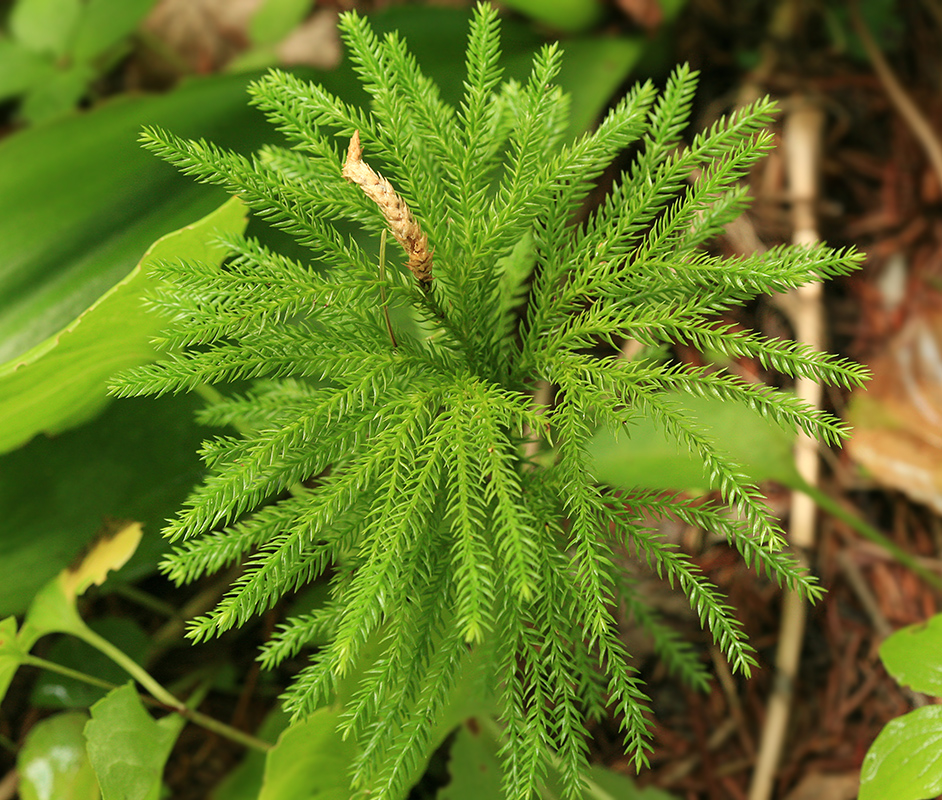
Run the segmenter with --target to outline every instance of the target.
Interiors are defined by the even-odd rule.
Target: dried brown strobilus
[[[397,194],[390,183],[362,160],[359,132],[355,131],[351,139],[342,172],[344,178],[358,185],[379,207],[385,218],[394,237],[404,248],[408,256],[408,267],[422,286],[427,287],[432,281],[432,253],[428,245],[428,240],[403,199]]]

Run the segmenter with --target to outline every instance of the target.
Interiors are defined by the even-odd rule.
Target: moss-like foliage
[[[756,489],[670,398],[678,389],[744,404],[791,428],[833,443],[845,434],[838,421],[782,394],[721,371],[671,363],[661,357],[666,345],[680,339],[725,355],[750,357],[785,373],[849,385],[864,379],[860,368],[796,345],[716,324],[714,315],[761,293],[780,291],[853,270],[857,256],[824,248],[778,249],[740,260],[709,255],[699,248],[741,213],[748,200],[739,180],[770,149],[773,104],[763,99],[682,145],[696,82],[692,71],[679,67],[661,93],[648,83],[634,87],[591,133],[566,144],[567,99],[553,84],[562,56],[556,45],[543,48],[526,83],[501,80],[497,14],[480,5],[470,26],[464,98],[456,108],[444,103],[396,34],[378,40],[361,16],[343,15],[340,28],[372,103],[368,111],[345,104],[319,87],[276,71],[253,85],[253,100],[294,145],[268,148],[249,158],[157,130],[146,131],[146,146],[187,173],[238,194],[257,214],[289,232],[311,251],[310,264],[288,259],[249,239],[231,238],[232,258],[221,266],[188,262],[162,265],[153,303],[173,319],[165,333],[168,359],[121,376],[112,389],[120,395],[164,393],[246,378],[258,379],[251,391],[211,403],[201,418],[242,432],[207,442],[202,454],[211,473],[164,532],[180,544],[164,566],[181,583],[245,558],[245,569],[215,610],[193,623],[191,635],[202,640],[244,623],[291,591],[326,573],[331,576],[330,602],[312,614],[287,620],[262,654],[268,666],[295,655],[311,640],[325,641],[283,699],[297,717],[314,711],[362,659],[368,642],[381,642],[380,652],[345,711],[345,726],[362,746],[353,781],[375,798],[394,797],[429,748],[431,728],[464,664],[483,664],[502,713],[506,796],[530,798],[552,761],[575,797],[586,762],[585,720],[613,709],[623,728],[627,751],[641,764],[646,750],[645,695],[618,634],[613,609],[621,599],[651,631],[663,656],[680,677],[702,686],[707,677],[692,648],[677,639],[619,574],[612,554],[626,547],[681,590],[735,670],[749,673],[753,654],[724,598],[687,557],[647,528],[642,519],[667,514],[720,533],[749,561],[789,588],[814,596],[820,591],[789,554]],[[638,414],[651,417],[701,458],[734,510],[655,494],[621,496],[594,480],[583,448],[597,423],[628,427]],[[580,223],[577,213],[602,172],[631,144],[640,153],[601,205]],[[353,223],[403,257],[383,265],[334,225]],[[626,338],[643,346],[632,360],[617,353]],[[552,386],[553,402],[534,404],[538,386]],[[551,457],[534,458],[534,439],[552,446]]]

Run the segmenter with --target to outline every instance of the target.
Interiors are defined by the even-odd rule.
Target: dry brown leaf
[[[658,0],[617,0],[618,7],[638,26],[646,30],[653,30],[659,27],[663,19],[663,11]]]
[[[208,73],[221,67],[246,47],[249,41],[247,31],[251,19],[263,0],[161,0],[150,14],[145,23],[145,29],[158,38],[192,69],[200,73]]]
[[[848,418],[854,429],[848,448],[852,457],[868,471],[878,483],[902,491],[911,498],[942,513],[942,309],[928,306],[911,315],[898,334],[890,341],[881,355],[871,363],[874,378],[865,388],[854,393],[848,411]]]
[[[321,69],[333,69],[340,63],[342,52],[337,27],[338,15],[333,9],[322,9],[314,14],[277,46],[277,54],[281,62],[287,65],[306,65]]]
[[[859,776],[858,772],[837,774],[811,773],[803,777],[795,787],[784,796],[783,800],[855,800],[859,790]]]

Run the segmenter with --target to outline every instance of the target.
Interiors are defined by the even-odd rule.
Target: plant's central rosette
[[[352,781],[376,798],[400,797],[462,709],[492,709],[507,742],[501,753],[507,797],[532,797],[548,766],[559,772],[569,796],[577,796],[586,762],[585,718],[615,713],[629,754],[642,764],[647,744],[646,699],[621,640],[614,611],[621,604],[652,633],[659,653],[678,677],[703,687],[709,673],[695,650],[670,631],[618,567],[617,553],[630,552],[680,589],[735,670],[749,672],[753,654],[726,600],[687,557],[645,525],[651,515],[669,515],[719,533],[759,569],[798,592],[820,592],[784,547],[759,492],[673,397],[685,391],[749,406],[784,426],[835,443],[844,433],[837,419],[724,371],[667,362],[664,345],[681,340],[722,356],[752,358],[783,373],[852,385],[863,380],[860,368],[799,346],[715,323],[717,314],[754,296],[846,273],[859,259],[827,248],[777,249],[738,260],[706,254],[701,248],[747,205],[740,181],[771,146],[772,103],[764,99],[683,144],[696,77],[681,66],[659,94],[649,82],[630,90],[591,133],[567,140],[567,102],[553,83],[562,59],[557,46],[542,48],[526,82],[502,81],[497,12],[481,4],[470,23],[463,97],[447,104],[395,34],[378,39],[361,16],[346,14],[340,24],[352,61],[373,101],[368,113],[286,73],[274,72],[251,87],[253,101],[292,143],[248,157],[156,130],[145,132],[146,146],[186,172],[238,195],[262,218],[293,235],[311,254],[305,261],[288,258],[249,238],[230,237],[231,259],[221,266],[188,261],[161,265],[152,305],[168,316],[166,360],[131,371],[114,383],[116,394],[148,394],[255,378],[250,388],[210,404],[200,419],[239,431],[207,442],[201,451],[210,473],[164,533],[179,544],[164,566],[176,581],[188,581],[244,558],[244,570],[215,609],[191,625],[197,640],[237,627],[311,580],[329,581],[329,597],[309,613],[287,619],[263,651],[263,664],[273,667],[315,642],[319,645],[282,700],[296,718],[336,701],[360,754]],[[697,504],[656,493],[620,494],[595,481],[585,447],[597,424],[629,429],[640,415],[651,419],[699,457],[727,504]],[[639,154],[597,208],[579,213],[602,172],[631,145]],[[371,253],[388,230],[405,250],[406,264],[385,273]],[[556,391],[553,405],[534,408],[535,389],[548,384]],[[526,455],[534,430],[547,433],[539,459]],[[620,358],[617,349],[628,338],[643,346],[636,359]]]

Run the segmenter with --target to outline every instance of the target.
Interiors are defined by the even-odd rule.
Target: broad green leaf
[[[0,38],[0,99],[4,100],[22,93],[32,87],[50,79],[55,74],[55,65],[51,58],[31,50],[16,40]]]
[[[589,28],[599,20],[602,14],[602,4],[597,0],[505,0],[507,6],[530,16],[537,21],[564,32],[577,32]]]
[[[570,114],[567,137],[574,138],[593,126],[628,75],[644,53],[645,41],[640,38],[609,38],[591,37],[570,40],[563,43],[564,57],[558,81],[559,85],[570,94]]]
[[[487,727],[483,727],[476,717],[470,717],[459,727],[450,749],[448,767],[451,781],[437,792],[437,800],[497,800],[501,799],[502,771],[498,755],[499,745]]]
[[[85,5],[79,18],[70,50],[73,58],[78,61],[89,61],[118,43],[135,30],[154,4],[156,0],[88,0]]]
[[[253,45],[258,46],[272,45],[277,43],[287,36],[302,22],[312,5],[312,0],[264,0],[253,15],[250,21],[248,32]]]
[[[133,685],[129,683],[112,691],[91,708],[91,719],[85,727],[88,755],[101,787],[102,800],[156,800],[160,797],[162,777],[166,761],[185,722],[184,718],[174,712],[155,721],[145,709]]]
[[[31,729],[17,759],[17,765],[20,776],[19,791],[21,800],[98,800],[101,796],[96,778],[87,755],[83,729],[89,717],[83,712],[69,712],[55,715],[39,722]]]
[[[277,137],[259,113],[247,106],[246,86],[252,76],[242,75],[193,81],[166,95],[118,98],[94,110],[37,128],[25,130],[0,141],[0,314],[0,363],[19,356],[70,324],[131,272],[149,246],[161,237],[208,214],[227,198],[221,190],[197,184],[143,150],[137,140],[143,124],[159,125],[184,136],[211,138],[221,145],[248,152]]]
[[[15,617],[10,616],[0,621],[0,702],[4,698],[15,673],[22,663],[22,659],[26,654],[21,645],[17,633],[17,625]]]
[[[617,437],[607,429],[601,428],[590,442],[589,450],[595,476],[602,482],[626,488],[673,489],[710,489],[702,462],[670,438],[650,419],[640,418],[626,431],[620,432]],[[793,436],[771,421],[743,405],[684,394],[670,396],[676,404],[695,418],[700,429],[724,452],[736,462],[752,481],[773,480],[794,487],[799,481],[792,458]]]
[[[81,0],[17,0],[10,14],[9,25],[13,36],[35,51],[47,53],[57,56],[63,56],[67,51],[73,31],[81,10]]]
[[[4,565],[4,579],[0,585],[0,614],[23,613],[38,590],[74,559],[101,526],[103,516],[137,519],[144,523],[144,538],[135,557],[120,572],[127,580],[151,573],[168,546],[159,534],[160,526],[176,509],[204,469],[196,451],[208,430],[197,425],[192,415],[201,402],[195,395],[154,399],[133,399],[114,402],[93,422],[52,439],[40,435],[23,448],[0,457],[0,559]]]
[[[69,596],[62,585],[61,574],[50,581],[37,592],[25,617],[18,639],[23,650],[28,652],[41,637],[53,632],[66,633],[79,636],[84,632],[86,627],[75,606],[73,598]]]
[[[238,767],[231,771],[215,789],[210,796],[210,800],[258,800],[264,777],[266,754],[256,750],[250,750]],[[279,706],[270,712],[255,734],[265,741],[275,741],[289,725],[290,718]]]
[[[263,784],[258,800],[349,800],[351,795],[350,782],[350,768],[358,748],[352,737],[344,740],[337,729],[341,711],[334,707],[323,707],[303,721],[295,724],[282,733],[274,747],[267,755]]]
[[[246,224],[244,206],[236,199],[232,199],[208,216],[160,239],[147,251],[139,264],[121,281],[62,331],[0,369],[0,451],[13,449],[41,431],[56,432],[94,414],[108,401],[105,386],[107,379],[120,370],[153,360],[157,353],[150,340],[167,322],[158,315],[144,311],[142,297],[152,282],[147,274],[151,264],[184,256],[202,261],[220,261],[226,252],[212,241],[217,232],[241,232]]]
[[[942,615],[936,615],[923,623],[912,625],[897,631],[884,641],[879,650],[881,659],[888,672],[902,685],[907,686],[916,691],[942,697]]]
[[[92,585],[100,586],[105,580],[109,572],[121,568],[130,559],[140,542],[142,535],[141,523],[130,521],[116,524],[100,537],[78,563],[63,571],[60,579],[67,597],[74,599],[85,592]]]
[[[861,786],[858,800],[929,800],[942,793],[942,706],[934,705],[917,709],[889,722],[879,734],[866,755],[861,770]]]

